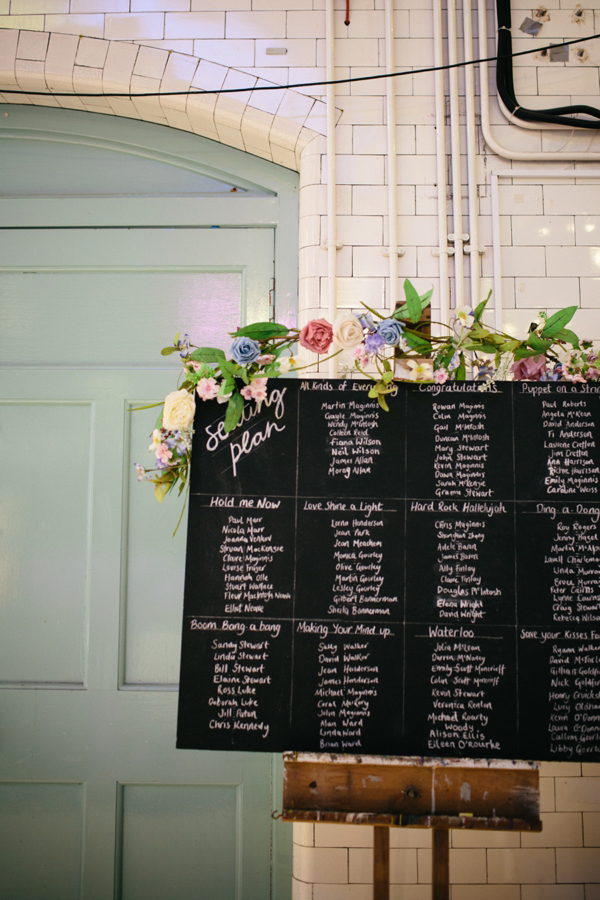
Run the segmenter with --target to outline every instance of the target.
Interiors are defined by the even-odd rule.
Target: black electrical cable
[[[99,91],[87,93],[71,92],[36,91],[3,88],[0,92],[6,95],[15,94],[22,94],[27,96],[91,98],[95,97],[137,99],[173,96],[186,96],[245,93],[274,90],[290,90],[298,88],[315,87],[371,81],[382,79],[443,71],[484,63],[491,63],[565,46],[600,38],[600,32],[586,37],[574,39],[557,44],[550,44],[545,47],[538,47],[514,53],[510,52],[511,45],[509,41],[509,52],[506,56],[498,55],[449,64],[380,74],[310,82],[297,83],[286,85],[277,84],[206,90],[163,91],[139,93],[125,92],[108,93]],[[512,67],[510,67],[510,80],[512,84]]]
[[[505,107],[512,116],[523,121],[567,126],[595,130],[600,129],[600,109],[582,104],[542,109],[530,109],[522,107],[516,98],[513,74],[512,57],[519,54],[512,54],[511,15],[510,0],[497,0],[498,42],[498,61],[496,79],[498,93]],[[565,44],[556,44],[549,47],[535,48],[534,52],[548,51]],[[581,43],[585,38],[567,43]],[[580,119],[580,115],[590,116],[590,119]]]

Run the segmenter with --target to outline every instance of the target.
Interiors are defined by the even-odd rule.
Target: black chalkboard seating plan
[[[400,384],[388,397],[389,413],[368,396],[368,381],[306,379],[269,381],[266,400],[253,406],[232,431],[224,432],[222,406],[211,403],[197,405],[191,476],[178,733],[178,747],[185,748],[523,759],[600,761],[600,386],[592,383],[493,382],[487,391],[470,382]]]

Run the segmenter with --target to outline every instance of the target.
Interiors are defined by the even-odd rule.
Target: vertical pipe
[[[388,214],[390,286],[388,308],[392,313],[396,307],[398,295],[398,241],[397,164],[396,123],[396,79],[389,76],[386,81],[387,154],[388,170]],[[395,69],[394,20],[394,0],[385,0],[386,74],[391,75]]]
[[[332,323],[337,316],[337,203],[336,180],[336,150],[335,131],[336,123],[335,100],[335,86],[328,83],[326,97],[326,116],[327,134],[326,139],[327,161],[327,267],[328,289],[328,317]],[[332,81],[335,77],[335,35],[334,0],[326,0],[326,81]],[[338,357],[329,360],[329,377],[336,378],[338,371]]]
[[[448,255],[447,207],[445,112],[444,73],[439,69],[443,64],[442,14],[441,7],[442,0],[434,0],[433,7],[434,31],[434,63],[437,69],[435,73],[435,84],[436,144],[436,172],[438,199],[438,249],[440,288],[440,308],[439,321],[443,324],[448,324],[449,318],[449,286]]]
[[[454,243],[455,305],[456,309],[464,304],[464,271],[462,205],[462,186],[459,93],[457,68],[452,68],[448,71],[450,103],[451,149],[453,228],[453,234],[450,238]],[[448,61],[450,65],[455,65],[458,61],[458,48],[456,28],[456,0],[448,0],[447,11],[448,35]]]
[[[492,172],[491,179],[492,234],[493,253],[494,279],[493,304],[494,308],[494,327],[498,330],[502,330],[502,314],[503,310],[502,295],[501,256],[501,245],[499,211],[498,175]]]
[[[469,258],[471,307],[474,309],[481,299],[480,294],[480,265],[478,215],[478,206],[476,164],[477,150],[475,116],[475,95],[474,66],[468,65],[465,69],[467,168],[467,175],[469,210]],[[470,60],[476,57],[473,51],[472,16],[472,9],[470,0],[463,0],[463,25],[464,59]]]

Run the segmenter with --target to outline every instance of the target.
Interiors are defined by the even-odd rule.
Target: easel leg
[[[387,826],[376,826],[374,828],[373,876],[373,900],[389,900],[389,838],[390,828]]]
[[[432,828],[432,900],[448,900],[449,896],[449,829],[439,828]]]

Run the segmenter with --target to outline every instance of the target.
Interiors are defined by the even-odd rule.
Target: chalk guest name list
[[[368,395],[367,382],[310,380],[271,382],[266,402],[246,407],[241,424],[228,435],[219,404],[198,404],[195,424],[186,570],[178,742],[182,748],[276,751],[281,750],[600,761],[600,394],[594,385],[497,383],[483,393],[476,384],[399,384],[387,414]]]

